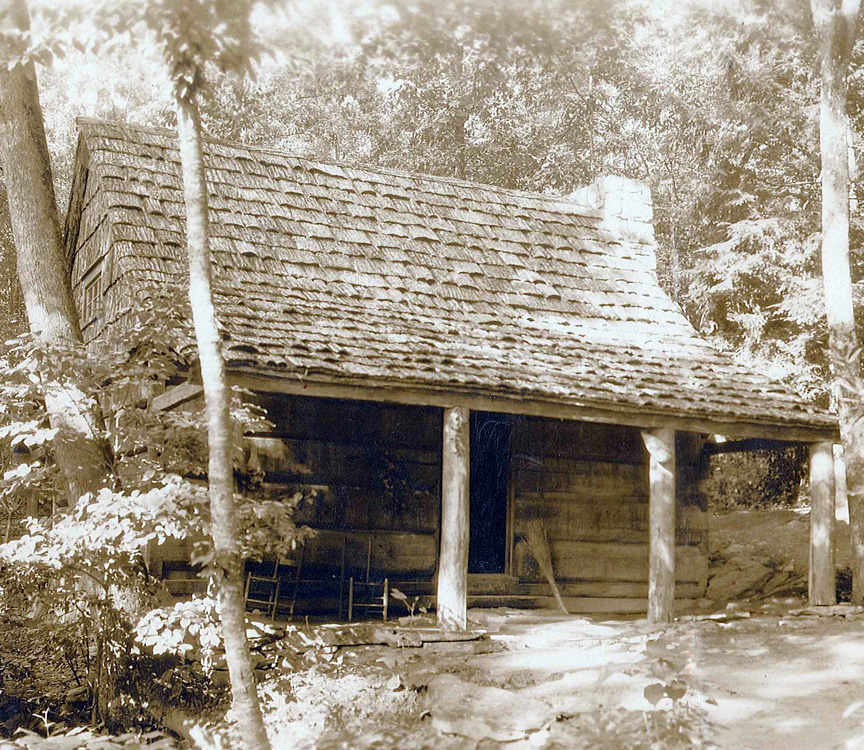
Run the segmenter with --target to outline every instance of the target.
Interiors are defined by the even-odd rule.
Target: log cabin
[[[442,627],[464,628],[468,605],[546,604],[551,590],[524,539],[528,521],[543,520],[556,579],[571,612],[645,612],[660,622],[705,593],[708,571],[708,522],[700,484],[719,434],[733,450],[807,442],[810,446],[815,520],[810,594],[818,604],[833,598],[831,443],[837,439],[837,418],[703,340],[657,281],[651,195],[645,184],[610,175],[566,197],[523,192],[439,177],[308,160],[282,152],[207,139],[205,151],[217,307],[231,381],[252,391],[268,411],[273,431],[245,436],[247,458],[277,493],[314,488],[317,500],[298,510],[297,522],[319,530],[306,551],[308,564],[332,565],[339,556],[366,557],[366,567],[403,589],[432,595]],[[184,197],[176,138],[170,130],[81,120],[65,234],[73,288],[87,342],[112,336],[137,292],[185,281]],[[201,401],[201,387],[193,377],[158,396],[165,409]]]

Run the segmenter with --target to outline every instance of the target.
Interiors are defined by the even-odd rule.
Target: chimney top
[[[653,203],[649,186],[644,182],[616,175],[607,175],[600,177],[588,186],[580,188],[569,196],[570,201],[599,212],[601,216],[602,226],[636,254],[645,257],[648,266],[652,271],[656,271],[656,258],[654,252]]]

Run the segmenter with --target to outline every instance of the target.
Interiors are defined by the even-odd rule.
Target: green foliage
[[[422,604],[423,598],[422,596],[409,597],[402,591],[394,587],[390,589],[390,596],[394,599],[401,602],[408,610],[410,619],[413,624],[416,610],[425,615],[428,611],[428,607]]]
[[[807,4],[804,0],[747,0],[738,4],[683,3],[660,11],[636,0],[607,3],[521,0],[371,3],[348,0],[294,3],[289,15],[272,6],[257,9],[259,40],[243,21],[252,4],[196,0],[108,3],[94,1],[69,10],[34,0],[30,58],[56,67],[43,77],[49,133],[65,196],[72,135],[68,112],[171,124],[170,96],[154,97],[146,83],[156,72],[140,67],[152,42],[168,61],[175,92],[183,95],[190,83],[208,95],[200,99],[204,124],[215,135],[319,157],[457,176],[504,186],[565,193],[606,172],[620,173],[649,181],[654,195],[661,281],[681,301],[694,324],[744,360],[797,386],[806,396],[827,401],[824,327],[818,264],[818,75]],[[849,104],[855,145],[861,141],[864,77],[852,75]],[[273,57],[260,59],[254,79],[237,77],[266,45]],[[860,279],[860,226],[853,227],[853,278]],[[67,98],[71,89],[85,92],[80,101]],[[108,67],[89,61],[97,51]],[[853,70],[864,53],[859,44]]]
[[[25,730],[23,735],[9,745],[9,750],[16,748],[25,748],[29,750],[173,750],[179,746],[175,741],[161,732],[154,731],[133,733],[127,732],[117,735],[100,734],[83,727],[45,737],[39,734]],[[46,723],[50,732],[50,724],[46,719]]]
[[[319,157],[460,177],[508,187],[566,193],[604,173],[618,173],[648,181],[654,196],[660,280],[681,303],[695,326],[744,361],[798,388],[807,397],[827,403],[824,317],[817,250],[819,221],[818,76],[807,5],[803,0],[749,0],[737,6],[688,3],[658,11],[649,4],[621,0],[601,6],[590,2],[477,2],[421,0],[356,9],[351,3],[328,8],[352,32],[335,41],[313,33],[314,23],[299,13],[300,30],[289,28],[282,43],[274,42],[279,64],[261,66],[256,84],[211,79],[212,105],[204,105],[205,125],[220,135],[262,145],[283,147]],[[862,83],[856,78],[851,92],[855,128],[859,126]],[[853,249],[860,244],[860,230],[854,229]]]
[[[175,92],[183,94],[191,82],[208,96],[200,98],[204,125],[214,135],[319,157],[455,176],[511,187],[566,193],[604,173],[620,173],[649,181],[654,197],[661,280],[680,301],[696,326],[746,361],[798,387],[807,397],[827,401],[824,316],[818,269],[818,73],[806,0],[746,0],[737,4],[683,3],[658,11],[649,3],[627,0],[608,3],[522,0],[370,3],[348,0],[293,3],[289,15],[268,3],[254,25],[264,41],[250,33],[243,20],[252,4],[195,0],[107,3],[95,0],[69,8],[33,0],[33,34],[25,34],[29,58],[55,67],[41,76],[53,161],[60,166],[58,195],[65,196],[74,131],[69,113],[172,124],[170,93],[151,90],[156,71],[144,62],[154,44],[168,60]],[[854,145],[860,145],[864,124],[864,77],[851,75],[849,104]],[[853,219],[853,278],[859,282],[861,229]],[[273,58],[260,58],[255,79],[237,77],[266,46]],[[864,48],[859,44],[852,69],[860,67]]]
[[[22,293],[17,275],[17,258],[9,218],[9,208],[5,188],[0,187],[0,341],[5,341],[23,332],[26,326],[26,315]]]
[[[801,484],[806,475],[807,461],[807,447],[794,447],[789,449],[742,453],[721,454],[712,458],[709,476],[701,484],[701,489],[706,497],[710,509],[717,510],[730,510],[754,507],[791,506],[798,502]]]
[[[176,602],[172,605],[154,609],[141,618],[135,627],[135,640],[155,655],[170,654],[180,657],[186,657],[193,651],[207,673],[212,672],[214,652],[222,643],[219,625],[217,600],[211,597],[196,597],[189,601]]]
[[[100,717],[105,721],[139,722],[149,717],[136,706],[140,703],[139,686],[130,681],[130,676],[147,667],[146,660],[134,659],[130,634],[133,623],[158,599],[159,587],[148,575],[140,554],[149,540],[163,541],[185,527],[189,513],[194,513],[194,495],[179,478],[173,478],[146,492],[119,493],[106,489],[93,498],[83,498],[74,509],[44,522],[34,519],[29,522],[27,535],[0,547],[0,563],[3,573],[0,583],[0,612],[4,620],[15,619],[26,621],[31,637],[30,646],[38,645],[41,650],[62,653],[74,678],[85,677]]]
[[[125,727],[156,720],[165,703],[202,706],[222,697],[209,686],[200,663],[186,661],[183,638],[194,638],[199,647],[211,648],[215,640],[191,613],[195,605],[163,611],[164,589],[149,574],[144,560],[149,545],[184,538],[202,539],[199,560],[205,576],[215,562],[207,552],[210,512],[206,489],[206,444],[202,414],[197,410],[160,411],[152,406],[162,384],[181,377],[190,369],[191,337],[184,308],[174,297],[157,295],[138,301],[117,340],[89,351],[45,345],[27,335],[10,343],[0,364],[0,456],[24,449],[26,461],[6,471],[0,486],[0,498],[47,496],[56,501],[52,445],[63,436],[49,426],[44,409],[46,373],[61,381],[73,372],[110,411],[103,438],[114,446],[116,486],[82,498],[72,507],[58,508],[50,517],[28,520],[23,534],[0,547],[0,617],[28,628],[28,647],[55,654],[68,667],[67,678],[83,679],[89,687],[96,714],[105,721],[121,720]],[[280,554],[302,542],[308,532],[298,532],[290,517],[301,497],[257,501],[258,478],[246,474],[240,437],[244,430],[266,427],[265,415],[238,391],[231,409],[237,425],[235,460],[240,490],[241,549],[244,555]],[[171,669],[170,687],[160,677]],[[136,648],[133,633],[141,635]]]
[[[190,483],[177,476],[168,475],[144,493],[137,489],[125,494],[105,488],[94,496],[85,496],[69,511],[60,511],[48,519],[29,519],[27,534],[2,546],[0,553],[5,563],[59,571],[68,566],[89,576],[104,589],[124,583],[137,567],[137,558],[150,540],[162,544],[169,538],[185,538],[189,531],[203,529],[201,506],[205,490]],[[61,595],[68,593],[60,588],[54,590]]]
[[[713,747],[708,739],[704,712],[684,702],[677,702],[671,710],[646,712],[600,707],[592,711],[580,714],[577,720],[571,719],[556,723],[545,747],[551,750],[617,750],[623,746],[633,750],[700,750]]]
[[[141,3],[127,4],[129,16],[125,23],[113,29],[114,33],[133,30],[136,25],[143,23],[155,36],[164,58],[175,94],[181,100],[190,100],[203,84],[205,65],[214,64],[221,70],[243,75],[251,71],[252,64],[263,51],[251,34],[249,16],[252,3],[247,0],[154,0],[143,5],[143,14],[137,15],[142,7]],[[114,19],[115,6],[111,3],[108,18]]]
[[[685,675],[689,670],[688,657],[682,654],[680,644],[666,634],[656,633],[645,643],[645,654],[650,660],[650,673],[655,680],[643,688],[643,697],[652,706],[650,711],[627,710],[623,707],[600,706],[595,710],[583,713],[575,718],[554,724],[546,746],[554,750],[570,747],[588,750],[603,750],[623,747],[650,750],[669,750],[702,749],[715,747],[710,740],[710,727],[703,704],[704,698]]]
[[[265,555],[275,558],[284,558],[313,535],[313,530],[307,527],[298,528],[292,520],[299,503],[310,501],[310,496],[299,491],[288,497],[284,497],[277,500],[269,500],[256,495],[237,495],[238,522],[241,535],[240,539],[241,553],[244,559],[260,561]]]

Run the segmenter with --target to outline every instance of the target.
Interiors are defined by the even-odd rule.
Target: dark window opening
[[[470,527],[468,572],[474,574],[497,574],[506,572],[508,539],[508,490],[513,422],[509,415],[471,411],[470,425]]]
[[[97,316],[102,290],[102,263],[100,261],[95,268],[88,273],[83,282],[83,289],[82,293],[80,322],[82,327],[86,327]]]

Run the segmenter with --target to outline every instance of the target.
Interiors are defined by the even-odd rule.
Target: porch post
[[[674,615],[675,577],[675,521],[676,498],[675,463],[675,431],[671,429],[658,429],[653,431],[642,431],[642,437],[649,454],[649,570],[648,617],[651,622],[671,622]]]
[[[469,450],[470,430],[469,409],[462,407],[444,409],[443,430],[441,536],[437,592],[437,619],[439,627],[446,630],[464,630],[467,626],[467,578],[469,535],[469,479],[470,463]]]
[[[833,446],[830,442],[811,443],[809,466],[811,504],[810,523],[809,604],[814,605],[836,605],[835,556],[835,492]]]

